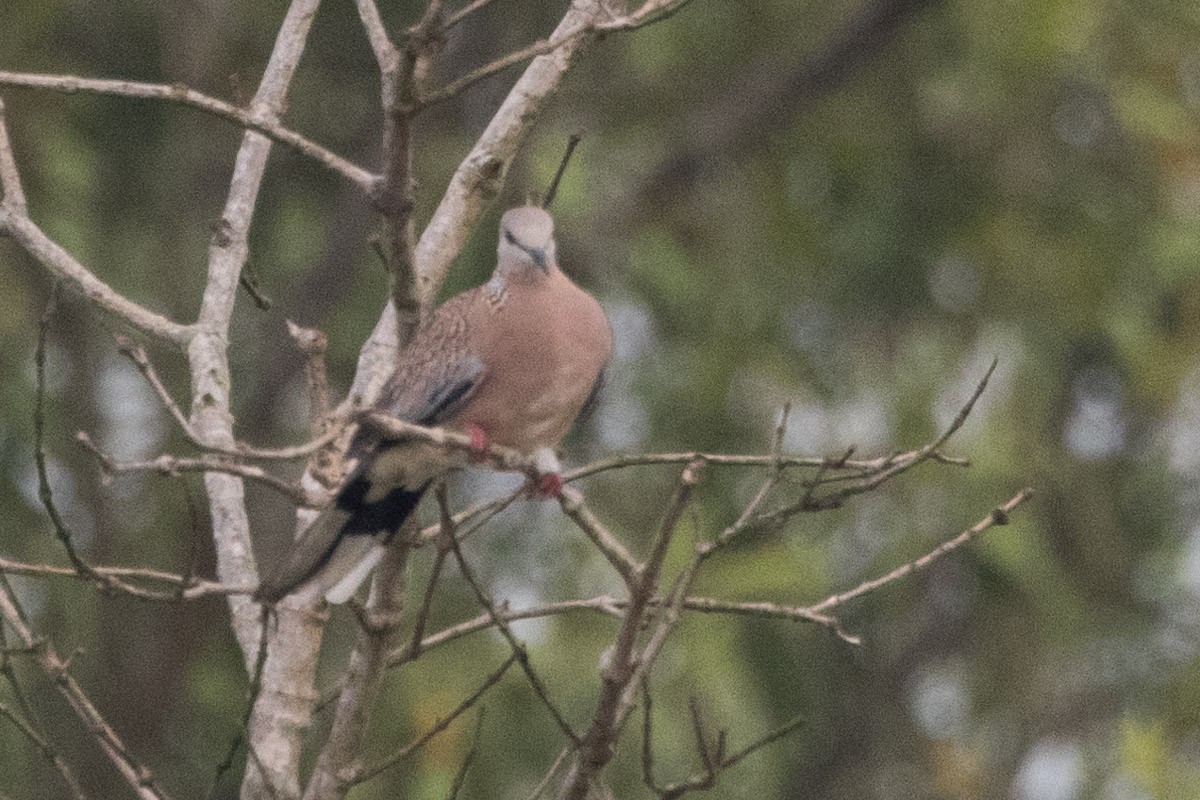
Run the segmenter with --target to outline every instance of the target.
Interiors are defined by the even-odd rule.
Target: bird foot
[[[478,425],[472,424],[468,426],[468,432],[470,439],[470,460],[476,463],[483,462],[488,459],[490,443],[486,432]]]
[[[529,480],[529,493],[532,498],[540,500],[549,499],[556,499],[561,496],[564,486],[562,476],[556,472],[543,474]]]
[[[564,483],[561,474],[562,466],[553,450],[549,448],[539,448],[534,454],[534,459],[536,466],[536,472],[530,476],[529,485],[529,494],[534,499],[546,499],[557,498],[562,494]]]

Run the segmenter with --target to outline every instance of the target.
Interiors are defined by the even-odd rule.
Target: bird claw
[[[470,437],[470,457],[473,462],[479,463],[487,460],[489,456],[489,440],[485,431],[478,425],[473,424],[468,427],[468,433]]]
[[[532,477],[529,482],[529,493],[532,498],[541,500],[548,499],[555,499],[561,496],[564,486],[562,476],[556,472],[551,472]]]

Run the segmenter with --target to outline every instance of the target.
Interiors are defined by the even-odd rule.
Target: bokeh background
[[[570,132],[586,133],[555,207],[565,269],[606,303],[619,352],[599,414],[567,442],[571,463],[618,452],[694,449],[761,453],[784,402],[794,406],[786,446],[802,454],[880,454],[921,445],[949,421],[994,356],[1000,363],[991,387],[949,450],[973,460],[970,470],[931,464],[840,510],[806,517],[715,560],[697,589],[722,598],[809,603],[925,552],[1028,484],[1039,494],[1002,527],[923,573],[853,604],[843,621],[865,641],[856,649],[810,626],[743,618],[689,618],[653,674],[659,780],[680,778],[696,769],[685,702],[692,695],[734,748],[801,712],[806,725],[727,775],[712,798],[978,798],[1131,800],[1200,797],[1200,525],[1200,11],[1183,0],[985,0],[829,2],[697,0],[665,23],[591,47],[539,124],[496,207],[454,267],[445,293],[483,281],[491,266],[498,211],[545,187]],[[220,210],[240,132],[221,121],[158,103],[0,88],[35,220],[119,291],[185,322],[195,317],[212,223]],[[295,153],[276,147],[256,218],[249,269],[274,306],[267,312],[241,297],[231,343],[239,435],[258,444],[296,443],[308,435],[299,357],[283,331],[286,317],[328,332],[333,382],[343,390],[386,293],[385,275],[367,240],[379,222],[355,192]],[[166,607],[102,595],[74,581],[13,579],[38,628],[74,657],[74,671],[118,730],[178,796],[201,796],[239,723],[247,685],[221,600]],[[83,428],[122,458],[189,450],[137,373],[115,350],[110,322],[69,297],[56,314],[48,355],[48,446],[53,487],[86,557],[98,563],[213,570],[199,481],[127,476],[108,483],[72,439]],[[8,0],[0,13],[0,68],[179,83],[234,100],[253,90],[285,3]],[[15,560],[66,563],[36,498],[32,425],[36,324],[51,287],[45,272],[8,241],[0,244],[0,553]],[[378,80],[351,3],[328,0],[318,16],[286,115],[290,126],[367,165],[376,164]],[[468,549],[495,596],[516,605],[619,590],[602,561],[549,505],[523,504]],[[466,797],[525,798],[560,746],[554,726],[515,671],[493,690]],[[432,653],[390,678],[376,721],[372,755],[384,754],[429,726],[507,655],[503,642],[484,634]],[[517,627],[571,719],[587,720],[611,619],[583,614]],[[508,89],[512,72],[479,85],[420,119],[418,220],[427,219],[449,175]],[[497,0],[451,36],[436,77],[449,78],[549,32],[565,3]],[[129,793],[27,656],[4,657],[34,703],[37,723],[98,798]],[[635,548],[645,544],[678,470],[642,468],[597,476],[584,487],[598,514]],[[469,745],[472,723],[465,719],[410,762],[353,791],[352,798],[442,798]],[[16,728],[0,718],[0,795],[19,799],[66,796],[52,769]],[[734,519],[762,475],[712,470],[687,531],[709,535]],[[286,547],[292,508],[274,493],[250,490],[255,541],[268,559]],[[616,797],[642,797],[635,723],[607,774]],[[435,626],[477,613],[453,570],[441,584]],[[326,641],[326,681],[343,666],[354,622],[338,613]],[[181,401],[189,394],[178,354],[158,348],[151,356]],[[455,492],[461,502],[512,483],[470,474]],[[419,3],[381,2],[394,28],[416,19]],[[225,778],[215,796],[234,797],[237,780]],[[429,565],[423,553],[414,574],[414,593]]]

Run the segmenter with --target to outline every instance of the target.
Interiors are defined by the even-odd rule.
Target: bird
[[[598,300],[574,283],[558,266],[553,217],[541,207],[529,205],[508,209],[501,218],[495,269],[486,283],[458,294],[438,306],[398,356],[396,367],[373,408],[402,421],[444,428],[470,435],[472,453],[482,454],[494,443],[531,456],[539,473],[532,491],[538,497],[556,496],[562,491],[561,466],[554,449],[573,425],[595,405],[612,352],[612,328]],[[467,454],[420,441],[390,439],[363,424],[348,447],[349,474],[334,497],[253,593],[253,600],[270,606],[302,586],[315,585],[330,604],[347,602],[386,553],[386,546],[432,484],[470,460]]]

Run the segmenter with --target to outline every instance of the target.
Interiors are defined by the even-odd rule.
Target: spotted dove
[[[613,346],[610,326],[597,300],[573,283],[558,267],[552,217],[542,209],[529,206],[508,210],[501,220],[497,265],[488,283],[457,295],[438,307],[399,356],[397,366],[376,407],[400,420],[469,433],[478,450],[494,442],[535,456],[541,478],[536,487],[548,496],[562,489],[554,448],[596,396]],[[307,582],[315,582],[329,603],[348,601],[381,558],[387,542],[412,513],[430,484],[465,461],[464,455],[427,444],[389,440],[364,426],[352,442],[348,456],[355,465],[337,495],[301,536],[286,559],[261,583],[253,599],[271,604]]]

